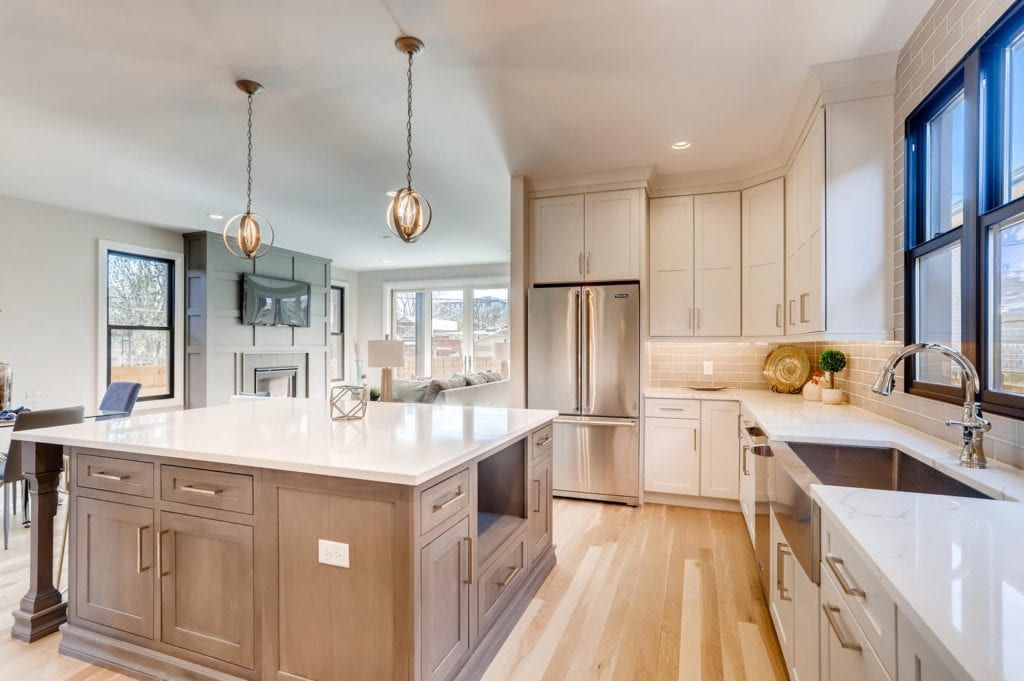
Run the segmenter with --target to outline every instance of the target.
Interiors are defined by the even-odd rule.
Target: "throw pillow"
[[[434,403],[438,395],[442,391],[466,386],[467,382],[465,378],[458,376],[454,376],[449,379],[436,379],[432,380],[427,388],[423,397],[422,402],[430,404]]]
[[[488,381],[485,375],[481,373],[467,373],[460,376],[465,379],[468,385],[481,385],[487,383]]]
[[[499,381],[504,380],[504,376],[500,372],[493,370],[489,370],[483,373],[487,378],[488,382],[495,382]]]
[[[393,385],[393,397],[394,401],[403,402],[423,402],[426,391],[431,383],[431,380],[416,380],[410,381],[405,380],[401,381],[395,381]]]

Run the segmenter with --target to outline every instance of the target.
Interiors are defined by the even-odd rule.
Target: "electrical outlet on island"
[[[714,370],[713,361],[703,361],[703,374],[706,376],[710,376],[714,374]]]
[[[318,557],[319,563],[343,568],[350,568],[349,557],[349,544],[337,542],[322,539],[318,539]]]

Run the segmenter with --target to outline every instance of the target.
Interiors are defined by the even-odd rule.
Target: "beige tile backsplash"
[[[955,444],[959,442],[960,432],[957,428],[945,425],[947,420],[961,417],[960,406],[905,394],[902,390],[902,364],[898,371],[897,391],[888,397],[875,395],[870,388],[885,359],[902,346],[901,342],[860,343],[856,342],[794,343],[803,348],[811,359],[812,370],[821,351],[827,348],[836,348],[848,356],[848,366],[838,377],[837,385],[846,391],[846,400],[851,404]],[[691,343],[648,341],[648,384],[653,387],[677,387],[709,385],[749,389],[768,389],[762,370],[766,357],[778,344],[736,343]],[[1024,423],[998,415],[986,414],[993,424],[993,430],[986,436],[988,457],[1024,470]],[[709,377],[702,375],[703,363],[706,359],[714,362],[714,375]]]

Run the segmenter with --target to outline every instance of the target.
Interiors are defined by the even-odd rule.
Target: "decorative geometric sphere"
[[[357,420],[364,417],[369,399],[369,387],[356,385],[332,385],[330,400],[331,419],[336,420]]]
[[[430,204],[425,197],[407,186],[395,191],[395,195],[389,204],[386,216],[387,225],[390,232],[405,242],[414,243],[424,234],[429,227],[432,219],[432,212]]]

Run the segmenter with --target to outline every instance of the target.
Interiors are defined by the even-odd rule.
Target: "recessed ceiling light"
[[[692,145],[689,141],[681,139],[672,144],[672,149],[677,150],[683,150],[687,149]]]
[[[220,214],[213,213],[209,213],[207,217],[213,220],[223,220],[224,216]]]

